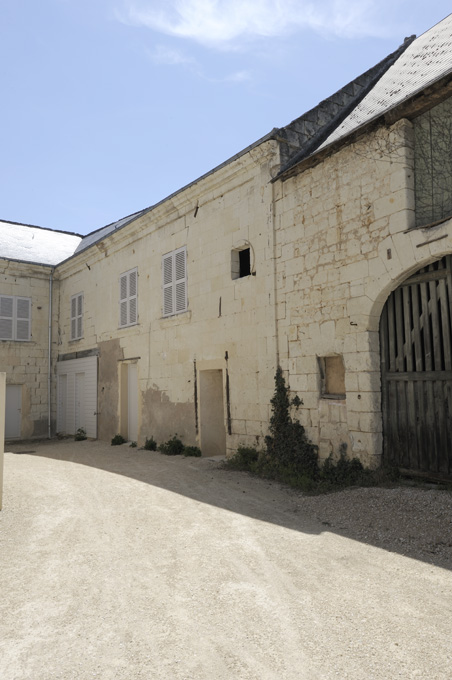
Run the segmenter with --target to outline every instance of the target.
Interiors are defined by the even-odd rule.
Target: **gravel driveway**
[[[320,497],[309,497],[240,473],[223,471],[213,460],[174,458],[98,442],[59,442],[14,446],[15,453],[5,453],[4,508],[0,516],[0,680],[168,680],[296,680],[425,678],[450,680],[452,673],[452,495],[442,490],[412,488],[351,490]]]

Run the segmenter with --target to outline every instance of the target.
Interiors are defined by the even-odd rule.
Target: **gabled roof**
[[[370,69],[359,76],[313,108],[283,128],[277,130],[277,137],[281,143],[281,172],[285,171],[318,147],[349,115],[375,86],[385,73],[399,58],[415,38],[415,36],[411,36],[396,50]]]
[[[325,141],[319,148],[326,146],[341,138],[400,104],[426,88],[438,80],[452,72],[452,13],[413,42],[387,71],[372,89],[343,122]]]
[[[306,142],[297,154],[293,155],[282,167],[277,177],[281,177],[302,161],[333,144],[347,137],[369,123],[379,118],[452,72],[452,13],[417,39],[413,37],[405,40],[400,49],[381,62],[383,69],[377,76],[365,95],[356,97],[346,116],[329,122],[317,131],[316,135]],[[314,110],[322,108],[325,102],[321,102]],[[397,57],[388,64],[388,58]]]
[[[53,266],[73,255],[82,239],[80,235],[72,233],[52,230],[40,227],[5,221],[0,221],[0,257],[8,259],[38,264]]]

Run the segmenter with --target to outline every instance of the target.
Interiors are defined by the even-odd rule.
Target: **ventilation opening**
[[[233,250],[231,254],[231,273],[232,279],[242,278],[251,275],[251,263],[250,248],[245,248],[240,250]]]

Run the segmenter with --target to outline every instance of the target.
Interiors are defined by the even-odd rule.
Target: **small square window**
[[[345,399],[345,369],[342,356],[338,355],[333,356],[319,357],[318,359],[321,381],[321,394],[322,398],[337,399]]]
[[[250,247],[240,249],[236,249],[232,250],[231,257],[231,273],[232,279],[242,278],[251,275],[251,258]]]

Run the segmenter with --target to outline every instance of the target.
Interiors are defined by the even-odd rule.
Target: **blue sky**
[[[419,35],[450,13],[450,3],[443,0],[427,3],[421,0],[0,0],[0,73],[2,88],[0,111],[0,218],[84,234],[159,201],[268,133],[273,128],[287,124],[395,50],[409,34]]]

